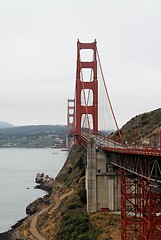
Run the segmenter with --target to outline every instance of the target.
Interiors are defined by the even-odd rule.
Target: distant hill
[[[32,125],[30,126],[22,126],[18,127],[0,128],[0,148],[3,147],[16,147],[21,148],[19,147],[33,148],[56,147],[61,148],[65,147],[65,139],[66,135],[67,127],[62,125]]]
[[[149,145],[150,142],[153,142],[154,147],[155,145],[158,146],[159,142],[159,135],[161,128],[161,108],[160,108],[153,111],[147,112],[137,115],[130,120],[121,128],[121,132],[124,140],[126,142],[129,144],[146,145]],[[115,133],[111,135],[111,138],[118,140],[118,135],[119,134]]]
[[[9,123],[4,121],[0,121],[0,129],[8,128],[13,127],[15,127],[13,125]]]
[[[15,127],[11,125],[9,124],[10,127],[4,129],[3,127],[3,130],[0,126],[0,133],[1,139],[11,137],[27,137],[33,135],[43,135],[50,134],[54,133],[54,135],[58,135],[64,137],[66,134],[67,127],[63,125],[35,125],[23,126]],[[11,127],[12,126],[12,129]]]

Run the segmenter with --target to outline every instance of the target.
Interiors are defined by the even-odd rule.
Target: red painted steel
[[[140,179],[135,176],[136,175],[128,174],[127,176],[127,172],[125,170],[121,169],[121,239],[124,240],[135,240],[133,239],[139,240],[141,239],[142,229],[141,206],[141,188]]]
[[[139,177],[133,174],[130,175],[128,172],[121,168],[121,239],[124,240],[161,240],[161,193],[157,191],[156,192],[155,183],[151,182],[150,174],[151,172],[151,164],[150,159],[147,161],[149,176],[149,178]],[[143,170],[144,172],[144,167]]]
[[[121,240],[161,240],[161,184],[156,180],[159,180],[160,169],[161,151],[154,149],[132,149],[110,148],[103,148],[101,149],[114,154],[115,158],[119,157],[121,159],[115,164],[115,161],[111,161],[121,169],[120,177],[121,191]],[[81,136],[81,144],[86,147],[87,145],[88,138],[82,135]],[[137,170],[137,163],[139,172],[138,173],[132,172],[132,169]],[[130,157],[127,158],[128,154]]]
[[[144,178],[133,175],[127,175],[127,172],[123,169],[121,169],[121,240],[161,240],[161,194],[156,192],[155,189],[151,186],[150,179],[148,180]],[[149,172],[150,170],[150,163],[149,165]]]
[[[149,176],[149,180],[142,178],[142,182],[141,180],[142,186],[142,195],[141,200],[142,198],[142,209],[141,207],[142,213],[142,229],[141,240],[161,240],[161,193],[159,193],[155,190],[153,186],[151,186],[150,178]],[[149,165],[149,172],[150,170],[150,163]]]
[[[75,130],[75,99],[68,99],[67,112],[67,140],[66,138],[67,143],[66,144],[68,148],[70,144],[70,137],[73,136],[74,136]]]
[[[122,240],[126,240],[126,180],[125,171],[126,170],[122,169],[120,171],[121,174],[120,175],[121,180],[120,178],[121,188],[121,238]]]
[[[137,155],[152,156],[160,157],[161,155],[161,151],[160,149],[156,149],[148,148],[150,149],[142,148],[121,148],[117,147],[117,148],[104,147],[102,148],[106,151],[118,153],[126,155],[128,154],[133,155]]]
[[[81,145],[83,145],[87,150],[87,146],[88,140],[85,136],[81,135],[80,137],[80,141]]]
[[[161,169],[161,132],[160,134],[160,149],[132,148],[123,147],[118,144],[114,145],[114,147],[96,146],[109,154],[114,156],[110,163],[117,168],[120,168],[121,198],[121,240],[161,240],[161,182],[159,176]],[[93,127],[92,131],[96,134],[98,133],[98,93],[97,70],[97,52],[96,41],[92,43],[80,43],[78,40],[77,45],[77,59],[76,82],[75,117],[75,122],[71,124],[69,122],[69,118],[74,116],[69,114],[69,106],[68,109],[68,134],[75,124],[75,134],[77,143],[82,144],[86,149],[89,136],[81,136],[81,123],[83,114],[91,114],[93,121]],[[81,92],[87,89],[92,90],[93,94],[93,105],[91,106],[86,105],[82,106],[81,99]],[[94,58],[91,62],[81,62],[81,49],[92,49]],[[89,69],[91,68],[93,72],[93,77],[92,81],[85,81],[82,78],[82,69],[86,68]]]
[[[96,41],[92,43],[82,43],[78,41],[77,44],[77,60],[76,81],[76,123],[75,121],[76,127],[75,131],[76,141],[78,143],[80,143],[81,127],[82,115],[84,114],[89,115],[89,113],[92,117],[93,123],[93,128],[92,130],[96,135],[98,131],[98,91],[97,70],[97,66],[96,45]],[[81,92],[85,90],[85,89],[89,89],[92,90],[93,94],[93,105],[91,106],[82,106],[81,99]],[[83,50],[84,49],[92,49],[93,51],[93,60],[90,62],[82,62],[81,59],[81,50]],[[82,69],[86,69],[84,68],[91,69],[93,72],[93,77],[92,81],[87,81],[81,78],[82,76]]]

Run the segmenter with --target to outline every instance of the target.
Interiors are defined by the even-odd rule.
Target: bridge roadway
[[[93,135],[92,138],[94,138],[96,142],[96,148],[100,151],[104,152],[104,153],[109,155],[110,153],[110,163],[116,167],[123,169],[131,173],[149,180],[158,184],[161,184],[161,150],[159,149],[148,148],[138,147],[140,148],[128,147],[122,146],[122,145],[109,139],[99,135]],[[90,139],[89,135],[85,134],[87,135],[81,135],[80,137],[80,141],[82,145],[86,148],[87,148],[87,144]],[[160,189],[161,191],[161,187],[160,185]]]
[[[142,147],[136,148],[130,146],[128,147],[122,146],[122,145],[107,138],[103,136],[98,135],[94,135],[91,137],[95,138],[96,142],[98,148],[102,148],[104,150],[108,152],[112,152],[124,154],[137,155],[141,155],[155,157],[161,157],[161,149],[147,148]],[[81,143],[86,149],[87,147],[88,140],[91,138],[89,136],[81,134],[83,135],[80,136],[81,140]]]
[[[87,200],[87,208],[88,212],[92,212],[107,208],[111,211],[115,210],[120,207],[121,213],[121,240],[128,240],[141,239],[144,240],[161,240],[161,216],[160,212],[161,206],[161,149],[125,147],[120,144],[103,137],[95,135],[96,136],[81,135],[79,140],[82,145],[87,148],[87,168],[86,172]]]

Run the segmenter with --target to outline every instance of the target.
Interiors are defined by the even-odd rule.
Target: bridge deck
[[[95,139],[97,147],[98,148],[108,152],[118,153],[122,154],[133,155],[138,155],[156,157],[161,157],[161,149],[148,148],[140,147],[130,147],[132,146],[127,147],[123,146],[119,143],[113,141],[107,138],[103,137],[99,135],[91,136]],[[87,148],[87,144],[90,138],[89,135],[81,135],[80,138],[81,144],[86,148]]]

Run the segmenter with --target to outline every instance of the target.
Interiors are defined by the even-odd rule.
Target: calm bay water
[[[0,233],[8,230],[19,220],[26,216],[25,210],[27,205],[39,197],[47,193],[43,191],[38,189],[34,189],[35,183],[35,177],[38,172],[43,172],[47,175],[54,178],[62,167],[67,157],[67,152],[59,149],[18,149],[0,149]]]

